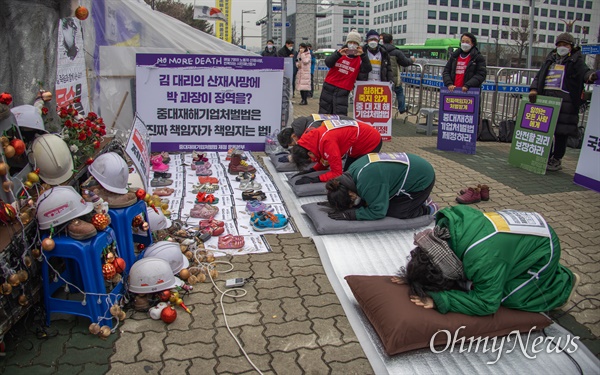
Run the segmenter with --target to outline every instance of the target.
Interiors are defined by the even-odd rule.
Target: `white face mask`
[[[564,56],[570,53],[570,48],[562,46],[561,47],[557,47],[557,52],[559,56]]]
[[[348,48],[351,49],[356,49],[358,48],[358,44],[352,43],[348,43]]]
[[[293,50],[293,46],[289,46],[288,48],[287,46],[288,50],[292,51]]]
[[[466,43],[461,43],[461,50],[465,52],[471,51],[469,50],[473,47],[470,44]]]
[[[376,41],[370,41],[369,43],[368,41],[368,46],[373,49],[374,49],[378,46],[378,42]]]
[[[273,49],[273,45],[267,45],[267,47],[269,50]]]

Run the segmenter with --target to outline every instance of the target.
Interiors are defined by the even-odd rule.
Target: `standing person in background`
[[[298,105],[308,105],[307,100],[310,92],[311,86],[311,73],[310,75],[311,67],[311,55],[309,50],[306,44],[302,43],[301,42],[298,52],[296,60],[296,65],[298,72],[296,78],[296,86],[300,92],[302,101]]]
[[[393,75],[394,90],[397,96],[398,108],[399,113],[402,114],[406,112],[405,98],[402,85],[400,73],[400,66],[405,67],[412,65],[415,61],[414,57],[409,58],[404,55],[402,51],[392,44],[393,38],[392,34],[382,33],[381,38],[383,48],[386,50],[390,57],[390,64]]]
[[[295,59],[296,55],[296,51],[294,49],[294,41],[290,39],[288,39],[283,47],[278,50],[277,55],[279,57],[290,57]],[[294,96],[295,90],[295,83],[297,71],[296,65],[294,64],[293,63],[293,67],[292,90],[292,96]]]
[[[307,45],[309,50],[311,54],[311,89],[309,95],[310,98],[312,98],[314,93],[314,76],[317,64],[317,60],[312,49],[312,46],[309,42]]]
[[[557,38],[555,44],[557,48],[548,55],[543,65],[531,83],[529,97],[530,102],[535,103],[538,94],[560,98],[562,102],[554,135],[553,147],[547,165],[547,171],[557,171],[562,169],[561,160],[565,154],[569,135],[577,135],[579,119],[579,108],[582,102],[581,97],[585,82],[592,83],[597,79],[596,74],[585,63],[580,47],[575,47],[575,41],[572,35],[568,33],[562,33]]]
[[[367,44],[363,47],[363,51],[365,51],[372,67],[371,71],[367,73],[360,72],[358,76],[357,80],[362,81],[369,81],[392,82],[393,78],[393,74],[390,67],[390,59],[388,53],[383,47],[379,45],[379,34],[374,30],[370,30],[367,34]]]
[[[443,83],[451,92],[457,87],[462,87],[462,91],[465,92],[471,87],[479,88],[486,79],[487,72],[485,58],[480,53],[477,47],[477,41],[475,36],[470,33],[463,33],[461,36],[461,48],[453,52],[443,71]]]
[[[348,99],[350,91],[354,88],[359,72],[365,74],[369,73],[372,69],[370,62],[360,45],[362,39],[359,33],[354,29],[348,33],[346,40],[346,44],[340,49],[333,53],[325,59],[325,64],[330,69],[325,78],[322,88],[319,104],[319,114],[335,114],[347,116],[348,110]]]
[[[277,50],[275,49],[274,42],[273,40],[268,40],[265,49],[262,51],[261,56],[266,57],[276,57],[277,55]]]

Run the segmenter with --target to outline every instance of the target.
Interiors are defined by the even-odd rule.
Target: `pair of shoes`
[[[190,217],[194,218],[211,219],[219,212],[219,208],[217,206],[213,206],[207,203],[203,203],[201,204],[196,204],[190,211]]]
[[[131,206],[137,202],[137,198],[134,192],[130,192],[123,194],[119,194],[111,192],[107,190],[100,185],[86,188],[108,203],[109,208],[122,208]]]
[[[252,214],[250,219],[250,223],[255,231],[259,231],[280,230],[285,228],[288,224],[288,219],[282,214],[274,214],[270,212],[265,211],[261,211]]]
[[[480,197],[481,201],[488,201],[489,199],[489,186],[485,184],[478,184],[477,186],[480,190]],[[459,195],[463,195],[468,192],[468,188],[464,188],[459,191]]]
[[[167,179],[171,178],[172,174],[171,173],[163,172],[154,172],[154,178],[163,178]]]
[[[428,215],[435,215],[439,210],[440,209],[438,204],[436,203],[429,197],[424,203],[428,210]]]
[[[242,160],[247,160],[247,156],[246,155],[245,156],[243,151],[236,148],[230,148],[228,151],[226,158],[227,161],[231,160],[231,157],[234,155],[238,155],[240,156]]]
[[[245,209],[247,213],[251,215],[254,213],[261,212],[261,211],[268,212],[273,212],[274,208],[269,205],[267,205],[257,200],[249,200],[251,201],[247,201]]]
[[[168,170],[169,169],[168,165],[164,164],[163,159],[161,155],[155,155],[155,156],[151,158],[152,170],[155,172],[164,172]]]
[[[235,180],[239,182],[245,182],[250,181],[255,179],[255,173],[245,172],[241,172],[236,176]]]
[[[266,196],[262,191],[258,190],[248,190],[243,192],[242,193],[242,198],[244,201],[248,201],[253,200],[261,201],[266,199]]]
[[[192,170],[198,170],[196,169],[200,166],[204,166],[205,168],[209,168],[213,165],[208,160],[207,158],[207,161],[202,161],[192,162],[192,164],[190,166]]]
[[[156,195],[160,197],[165,196],[170,196],[175,190],[171,188],[168,188],[164,187],[162,188],[154,189],[152,193],[152,195]]]
[[[239,187],[238,187],[235,189],[242,190],[260,190],[262,187],[263,186],[259,183],[253,180],[248,180],[250,181],[244,181],[240,183]]]
[[[559,307],[557,308],[560,309],[564,309],[571,301],[575,293],[576,289],[579,284],[581,279],[579,275],[578,274],[573,272],[573,275],[572,288],[569,296],[565,303]]]
[[[172,179],[160,178],[155,178],[151,180],[151,187],[159,187],[168,186],[174,183]]]
[[[219,184],[219,182],[218,178],[210,176],[202,176],[198,177],[199,184],[208,184],[206,183],[213,184]]]
[[[552,158],[549,159],[547,165],[547,171],[558,171],[562,169],[562,165],[561,159],[556,159],[552,157]]]
[[[222,237],[219,237],[218,244],[218,248],[221,249],[240,249],[244,247],[245,243],[244,237],[242,236],[237,236],[229,234]]]
[[[198,165],[196,168],[196,176],[208,176],[212,175],[212,170],[204,165]]]
[[[68,236],[76,240],[85,240],[93,237],[97,235],[97,231],[93,224],[84,221],[79,219],[74,219],[68,224],[67,228],[67,232]]]
[[[209,219],[211,220],[204,220],[200,221],[199,226],[200,231],[210,232],[211,236],[215,236],[213,237],[219,236],[224,233],[224,222],[219,220]]]
[[[229,174],[238,174],[241,172],[245,172],[254,173],[256,172],[256,168],[248,164],[244,161],[242,160],[241,155],[236,154],[232,154],[229,166],[228,165],[228,170]]]
[[[205,193],[212,194],[218,190],[219,190],[219,186],[218,184],[204,183],[205,184],[198,185],[194,185],[192,191],[193,194],[201,193]]]
[[[477,203],[481,201],[481,191],[479,187],[474,188],[470,187],[463,191],[465,192],[456,198],[457,203],[465,204],[470,204]]]
[[[219,201],[219,199],[213,196],[215,195],[211,194],[207,194],[203,192],[199,192],[198,194],[197,192],[195,203],[200,203],[217,204]]]

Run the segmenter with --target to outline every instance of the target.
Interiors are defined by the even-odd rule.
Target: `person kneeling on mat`
[[[438,205],[429,198],[435,182],[435,171],[430,163],[417,155],[404,153],[374,153],[363,156],[351,165],[347,172],[338,177],[327,182],[326,186],[328,203],[335,210],[329,213],[329,217],[336,220],[378,220],[387,216],[402,219],[408,219],[426,215],[433,215],[438,209]]]
[[[416,234],[414,242],[417,247],[412,250],[408,264],[400,269],[399,276],[392,278],[393,282],[410,285],[410,300],[418,306],[437,309],[441,313],[455,312],[479,316],[493,314],[502,306],[508,308],[533,312],[542,312],[565,307],[571,299],[579,281],[579,276],[560,264],[561,249],[558,236],[539,214],[509,210],[487,213],[465,206],[443,208],[437,214],[435,227]]]
[[[348,169],[351,164],[360,157],[369,153],[378,152],[382,146],[381,134],[372,126],[365,122],[354,120],[339,120],[335,121],[327,120],[320,127],[307,131],[291,150],[291,159],[301,171],[296,176],[316,171],[325,170],[329,167],[330,171],[315,177],[305,176],[296,180],[295,185],[324,182],[339,176]],[[345,164],[342,169],[342,158],[345,154],[347,156]],[[311,162],[316,163],[312,168],[304,170]]]

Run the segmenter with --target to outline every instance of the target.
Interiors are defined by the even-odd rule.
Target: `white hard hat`
[[[144,189],[144,185],[140,175],[136,172],[134,172],[129,174],[128,178],[128,182],[129,188],[134,190],[141,189],[139,188]]]
[[[29,105],[21,105],[11,109],[11,111],[15,117],[17,124],[20,128],[28,128],[34,130],[38,130],[47,133],[44,124],[41,113],[35,106]]]
[[[157,213],[153,207],[147,207],[147,216],[150,229],[152,231],[160,230],[169,228],[172,224],[171,220],[165,217],[161,209],[157,209]]]
[[[129,173],[127,164],[123,158],[114,152],[109,152],[98,156],[88,168],[89,171],[94,178],[108,191],[119,194],[126,194],[128,191],[128,181]]]
[[[173,274],[177,274],[184,268],[189,268],[189,262],[185,255],[181,251],[180,244],[176,242],[164,241],[159,241],[147,248],[144,253],[143,258],[159,258],[168,262],[171,268]]]
[[[128,290],[133,293],[145,294],[150,293],[154,293],[173,288],[176,286],[176,281],[168,262],[159,258],[144,258],[135,262],[132,266],[129,273]]]
[[[93,210],[93,204],[85,201],[72,186],[57,186],[43,192],[39,197],[37,201],[37,211],[36,215],[40,229],[44,230],[48,229],[52,226],[56,226],[66,223],[71,220],[89,213]]]
[[[33,162],[40,170],[39,176],[47,183],[51,185],[58,185],[68,180],[73,175],[73,161],[71,153],[67,144],[63,139],[56,135],[52,134],[43,134],[34,140],[31,148],[32,152]]]

